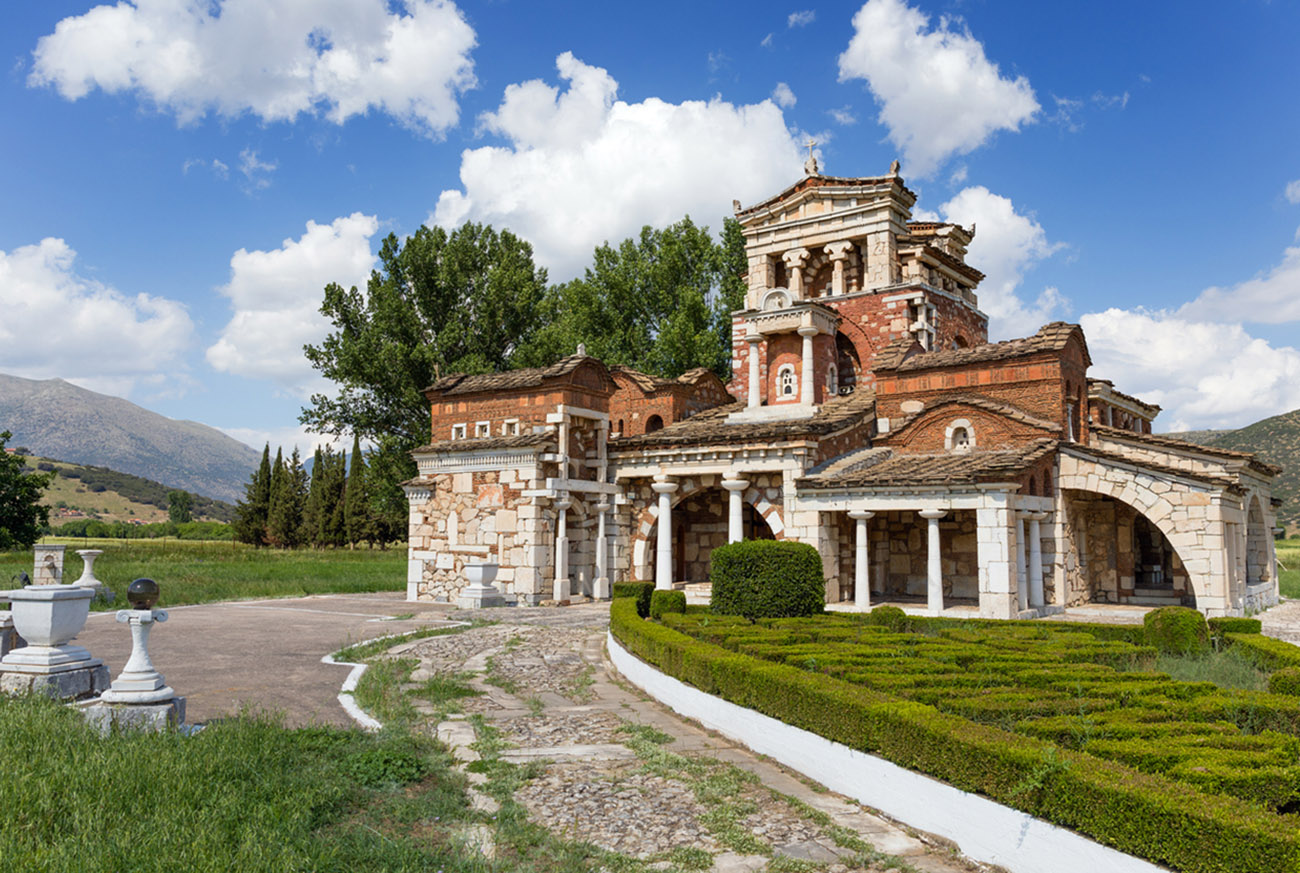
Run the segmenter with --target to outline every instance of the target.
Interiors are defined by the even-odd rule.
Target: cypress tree
[[[317,447],[314,453],[309,487],[303,513],[302,531],[299,538],[302,543],[315,547],[323,546],[322,537],[325,528],[321,518],[329,511],[324,505],[324,493],[325,463],[322,448]]]
[[[251,476],[246,488],[245,500],[237,504],[234,525],[234,537],[238,541],[262,547],[266,542],[266,527],[269,510],[272,474],[268,443],[265,447],[259,467]]]
[[[268,540],[280,548],[294,548],[302,542],[300,538],[306,493],[306,476],[296,446],[290,459],[284,461],[277,455],[277,464],[272,476],[273,481],[271,503],[268,519]]]
[[[287,475],[281,449],[278,448],[276,456],[271,468],[269,501],[266,526],[266,541],[273,546],[284,546],[281,522],[285,512],[285,506],[289,496],[286,488],[287,482]]]
[[[347,477],[344,512],[345,536],[350,549],[362,540],[370,538],[369,523],[369,498],[367,489],[365,460],[360,448],[359,435],[354,434],[351,463],[351,467]]]
[[[347,456],[345,451],[328,458],[329,464],[329,475],[325,483],[326,501],[329,511],[323,520],[324,526],[323,542],[336,548],[341,546],[346,542],[345,523],[346,493],[346,468]]]

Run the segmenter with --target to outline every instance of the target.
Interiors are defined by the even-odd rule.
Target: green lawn
[[[49,543],[66,542],[65,579],[74,581],[82,573],[83,563],[75,550],[79,548],[99,548],[105,553],[94,563],[95,575],[119,596],[115,606],[122,606],[125,589],[134,578],[151,577],[161,586],[160,607],[207,602],[318,594],[405,590],[406,549],[310,550],[283,551],[215,541],[200,542],[172,540],[61,540],[54,536],[43,541]],[[33,572],[33,559],[31,551],[0,552],[0,591],[20,571]]]
[[[1280,570],[1280,591],[1282,596],[1290,598],[1300,598],[1300,537],[1294,537],[1277,542],[1277,557],[1285,569]]]

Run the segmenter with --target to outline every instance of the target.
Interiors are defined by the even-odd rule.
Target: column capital
[[[558,510],[564,511],[572,507],[572,500],[566,495],[556,499],[553,504],[553,507]]]
[[[654,477],[651,487],[657,494],[670,494],[676,491],[680,484],[674,479],[664,474],[659,474]]]
[[[797,330],[798,335],[802,337],[809,338],[819,335],[822,331],[815,325],[802,325]]]
[[[752,332],[747,332],[744,337],[744,340],[749,343],[756,345],[764,340],[764,336],[755,330]]]
[[[876,512],[864,510],[850,510],[848,513],[849,517],[858,520],[868,520],[876,516]]]
[[[1040,511],[1020,511],[1019,513],[1020,517],[1028,521],[1035,521],[1040,522],[1045,520],[1050,516],[1050,512]]]
[[[847,258],[854,245],[851,241],[844,240],[829,243],[824,247],[823,251],[830,256],[833,261],[841,261]]]
[[[937,520],[942,518],[947,514],[948,510],[936,509],[930,509],[926,510],[919,510],[918,513],[921,517],[930,520]]]
[[[790,266],[801,266],[803,261],[807,259],[811,253],[807,248],[787,250],[782,254],[782,258],[785,263]]]
[[[742,491],[749,486],[749,480],[728,474],[726,478],[722,479],[721,486],[725,489],[733,492],[738,491]]]
[[[602,498],[595,506],[595,509],[602,514],[608,511],[612,508],[612,504],[606,499]]]

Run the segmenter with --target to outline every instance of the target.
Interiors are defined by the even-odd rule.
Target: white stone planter
[[[503,597],[492,585],[499,568],[498,564],[489,562],[467,563],[464,568],[466,578],[469,583],[459,594],[456,605],[460,608],[476,608],[502,606],[505,602]]]
[[[93,567],[95,560],[103,554],[103,550],[91,549],[77,550],[77,554],[82,557],[84,565],[82,574],[74,584],[78,586],[98,589],[102,587],[103,583],[95,577]]]
[[[68,644],[85,625],[94,591],[88,588],[60,585],[39,585],[7,592],[0,596],[9,601],[15,630],[29,645],[9,652],[0,663],[4,669],[26,672],[53,672],[84,667],[92,657],[86,649]]]

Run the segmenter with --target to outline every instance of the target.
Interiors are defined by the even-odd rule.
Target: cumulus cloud
[[[239,169],[245,179],[245,189],[252,191],[265,189],[271,185],[270,175],[278,168],[278,162],[260,160],[257,151],[246,148],[240,152]]]
[[[836,109],[831,109],[827,111],[838,125],[846,126],[856,124],[857,120],[856,116],[851,112],[851,107],[847,106]]]
[[[1060,250],[1064,244],[1049,241],[1045,229],[1030,215],[1018,212],[1010,199],[993,193],[983,186],[970,186],[939,207],[939,215],[928,216],[923,212],[916,213],[919,218],[932,217],[976,228],[976,235],[970,247],[967,261],[987,275],[977,289],[981,309],[990,316],[990,337],[997,339],[1031,334],[1044,323],[1060,317],[1068,303],[1056,288],[1049,287],[1037,294],[1032,302],[1027,302],[1020,296],[1020,287],[1025,273],[1036,264]]]
[[[300,239],[286,239],[280,248],[270,251],[237,250],[231,259],[231,280],[218,290],[230,299],[234,314],[217,341],[205,352],[209,364],[219,371],[271,381],[295,395],[306,396],[322,384],[303,354],[303,345],[321,341],[328,332],[328,322],[319,312],[325,286],[330,283],[363,286],[375,262],[369,241],[379,228],[376,217],[355,213],[322,225],[310,220]]]
[[[185,307],[174,300],[143,294],[131,296],[76,272],[76,253],[63,239],[47,238],[38,243],[0,254],[0,371],[27,378],[62,378],[95,391],[125,396],[143,382],[162,389],[164,381],[183,379],[183,355],[193,342],[193,326]]]
[[[1281,262],[1270,270],[1248,280],[1226,288],[1212,287],[1205,290],[1194,300],[1178,309],[1178,317],[1197,320],[1277,324],[1300,321],[1300,246],[1292,246],[1285,249]]]
[[[508,86],[498,108],[479,119],[482,131],[499,136],[508,144],[463,151],[460,172],[461,190],[443,190],[430,221],[449,228],[470,219],[510,228],[533,243],[539,263],[550,268],[553,281],[571,278],[589,262],[593,247],[607,240],[615,244],[647,224],[666,225],[686,214],[717,229],[725,205],[736,199],[749,203],[780,190],[800,176],[803,159],[796,135],[787,128],[781,109],[769,100],[740,107],[717,98],[673,104],[653,97],[633,104],[616,99],[618,84],[605,69],[588,65],[566,52],[557,58],[558,75],[568,84],[563,91],[538,79]]]
[[[1284,193],[1285,198],[1292,204],[1300,204],[1300,178],[1288,183],[1285,188]]]
[[[787,24],[788,28],[802,27],[812,23],[815,20],[816,14],[815,10],[801,10],[789,14],[787,18]]]
[[[1158,428],[1172,430],[1239,427],[1256,420],[1300,407],[1300,350],[1289,346],[1275,347],[1261,339],[1250,336],[1239,323],[1189,320],[1166,312],[1113,308],[1081,317],[1094,363],[1090,373],[1115,381],[1117,388],[1163,406]]]
[[[783,108],[791,108],[796,104],[797,99],[791,88],[784,82],[779,82],[773,91],[772,96],[773,101],[779,106]]]
[[[949,156],[973,151],[999,130],[1018,131],[1021,124],[1031,122],[1041,107],[1026,77],[1003,78],[997,65],[987,58],[982,44],[965,30],[955,31],[946,17],[931,30],[929,16],[899,0],[868,0],[853,18],[854,35],[839,59],[839,80],[864,79],[880,107],[879,121],[889,130],[889,140],[903,152],[905,174],[925,179]]]
[[[265,121],[294,121],[299,115],[321,113],[336,124],[374,109],[423,134],[436,137],[459,120],[458,94],[476,84],[470,54],[477,39],[459,9],[447,0],[306,0],[126,0],[63,19],[37,43],[29,85],[50,85],[71,101],[98,89],[110,93],[133,92],[188,124],[211,112],[230,119],[248,112]]]

